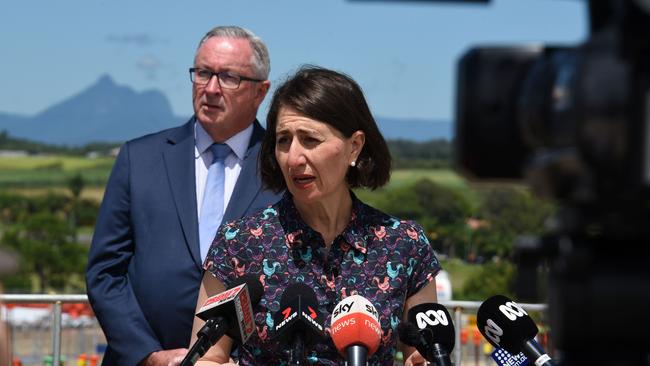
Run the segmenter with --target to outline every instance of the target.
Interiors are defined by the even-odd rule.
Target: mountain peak
[[[95,86],[104,87],[112,87],[116,86],[115,82],[109,74],[102,74],[95,84]]]

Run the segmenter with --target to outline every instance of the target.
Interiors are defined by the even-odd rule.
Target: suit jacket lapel
[[[254,127],[247,152],[242,163],[242,169],[238,178],[224,215],[223,222],[225,222],[242,217],[255,199],[262,187],[259,175],[258,160],[258,156],[264,134],[264,130],[256,119],[253,125]]]
[[[193,258],[198,267],[202,268],[199,250],[197,206],[196,201],[195,167],[194,156],[195,152],[194,123],[195,119],[193,118],[185,124],[178,134],[169,136],[166,142],[168,145],[163,153],[168,179],[179,218],[186,241]]]

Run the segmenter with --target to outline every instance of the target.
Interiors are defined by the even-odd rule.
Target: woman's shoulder
[[[220,226],[220,231],[225,232],[232,232],[235,230],[242,230],[247,231],[250,229],[254,230],[263,226],[267,228],[275,225],[279,225],[279,212],[280,210],[277,203],[276,203],[249,215],[236,219],[227,221]]]
[[[402,219],[392,215],[359,201],[359,208],[358,212],[359,218],[366,226],[377,227],[383,227],[386,231],[397,235],[404,234],[414,238],[414,233],[417,233],[418,238],[422,232],[423,235],[424,230],[420,224],[413,220]]]

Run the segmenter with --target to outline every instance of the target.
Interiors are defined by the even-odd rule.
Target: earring
[[[356,165],[356,161],[352,161],[350,164],[350,166],[355,167]]]

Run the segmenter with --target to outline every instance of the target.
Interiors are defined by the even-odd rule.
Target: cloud
[[[150,46],[157,43],[167,43],[167,40],[145,33],[137,33],[135,34],[125,34],[119,35],[113,34],[106,36],[106,41],[112,43],[125,44],[129,45],[133,45],[141,47],[145,47]]]
[[[143,56],[139,59],[138,59],[136,63],[136,67],[143,72],[147,78],[153,80],[157,78],[157,73],[163,66],[161,61],[154,55],[149,54]]]

